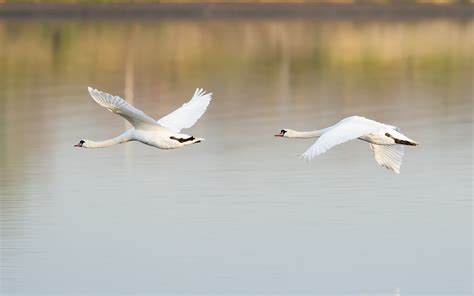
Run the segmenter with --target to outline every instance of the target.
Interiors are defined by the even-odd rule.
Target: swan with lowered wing
[[[335,146],[354,139],[359,139],[368,142],[372,151],[373,151],[376,162],[380,165],[399,174],[403,156],[404,156],[404,145],[414,146],[418,145],[418,143],[402,134],[397,127],[385,124],[359,116],[351,116],[340,121],[334,125],[324,129],[313,131],[302,132],[289,129],[283,129],[275,137],[296,138],[319,138],[307,151],[302,154],[303,159],[309,160],[325,152]]]

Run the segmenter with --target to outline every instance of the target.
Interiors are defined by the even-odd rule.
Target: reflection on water
[[[415,21],[317,21],[279,20],[90,22],[70,21],[0,21],[0,119],[1,267],[2,294],[209,293],[362,293],[389,294],[398,289],[406,295],[419,293],[468,294],[471,290],[472,138],[472,122],[474,21],[435,20]],[[205,143],[174,151],[162,151],[134,143],[98,150],[72,149],[79,138],[104,139],[124,131],[126,123],[97,106],[86,94],[87,85],[125,96],[156,119],[177,107],[199,86],[213,91],[216,97],[207,113],[189,133],[207,138]],[[344,116],[358,114],[399,126],[407,135],[423,144],[417,148],[408,148],[400,177],[377,166],[366,144],[354,142],[335,149],[308,164],[294,156],[304,151],[313,141],[283,141],[271,135],[282,128],[313,129],[328,126]]]

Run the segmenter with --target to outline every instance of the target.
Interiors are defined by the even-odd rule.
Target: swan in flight
[[[110,111],[121,116],[130,123],[133,127],[117,137],[107,140],[98,142],[84,139],[74,146],[86,148],[101,148],[123,143],[130,141],[139,141],[145,144],[162,149],[170,149],[177,148],[201,142],[204,138],[196,138],[179,132],[183,129],[190,128],[205,112],[212,98],[212,93],[207,93],[202,89],[197,89],[190,101],[171,113],[156,121],[118,96],[114,96],[104,92],[88,87],[89,93],[96,103]]]
[[[301,132],[288,129],[281,130],[279,134],[275,135],[276,137],[297,138],[320,138],[301,156],[308,161],[317,156],[324,153],[328,150],[335,146],[354,139],[359,139],[368,142],[372,151],[373,151],[376,162],[380,165],[399,174],[404,152],[404,145],[416,146],[418,143],[403,135],[397,127],[385,124],[359,116],[351,116],[340,121],[334,125],[324,129],[313,131]]]

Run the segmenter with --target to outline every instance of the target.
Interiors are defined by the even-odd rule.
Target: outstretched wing
[[[307,151],[302,154],[302,157],[308,161],[317,156],[325,152],[335,146],[340,144],[380,130],[382,128],[386,127],[386,125],[358,116],[353,116],[344,119],[328,129]]]
[[[158,124],[167,128],[175,132],[179,132],[183,129],[189,128],[194,125],[199,118],[204,114],[212,98],[212,93],[206,93],[206,91],[198,88],[189,102],[184,104],[179,108],[171,113],[158,120]]]
[[[370,144],[370,147],[374,154],[375,159],[378,164],[388,169],[393,171],[398,174],[400,173],[400,168],[404,154],[404,145],[378,145]]]
[[[158,126],[155,120],[140,110],[134,107],[118,96],[114,96],[110,94],[88,87],[89,93],[94,100],[96,102],[101,106],[107,109],[113,113],[120,115],[133,125],[136,128],[143,128],[147,126]]]

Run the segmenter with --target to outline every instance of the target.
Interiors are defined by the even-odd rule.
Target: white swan
[[[359,139],[370,143],[370,147],[374,153],[375,160],[380,165],[399,174],[404,152],[404,145],[416,146],[418,143],[403,135],[397,127],[381,123],[359,116],[351,116],[340,121],[334,125],[324,129],[306,132],[300,132],[288,129],[284,129],[275,137],[298,138],[320,138],[301,156],[308,161],[317,156],[325,152],[335,146],[354,139]]]
[[[110,111],[121,116],[131,123],[133,127],[117,137],[104,141],[98,142],[84,139],[74,146],[86,148],[101,148],[123,143],[130,141],[139,141],[145,144],[162,149],[169,149],[178,148],[192,144],[199,143],[205,139],[197,138],[179,132],[183,129],[190,128],[205,112],[212,98],[212,93],[207,93],[202,89],[197,89],[190,101],[181,107],[157,121],[150,117],[140,110],[134,107],[118,96],[114,96],[104,92],[89,87],[88,90],[91,96],[100,106],[104,107]]]

